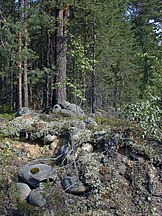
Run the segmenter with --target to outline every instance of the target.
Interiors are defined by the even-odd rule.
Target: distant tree
[[[132,32],[131,28],[131,24],[127,15],[127,3],[123,0],[115,0],[102,5],[100,5],[100,9],[98,13],[98,17],[101,28],[98,27],[98,41],[97,46],[98,58],[99,62],[96,70],[100,72],[97,75],[97,83],[98,88],[97,91],[98,97],[97,101],[100,106],[110,106],[117,110],[125,102],[130,101],[130,102],[138,98],[139,94],[138,90],[139,84],[138,72],[138,68],[135,61],[136,55],[138,48],[135,42],[133,30]]]
[[[155,65],[159,64],[157,60],[157,59],[161,60],[161,51],[161,47],[159,43],[159,39],[158,32],[159,31],[158,26],[161,22],[161,1],[157,0],[150,1],[144,0],[143,1],[137,0],[131,0],[128,7],[130,15],[130,19],[135,33],[135,36],[140,48],[139,57],[139,64],[141,71],[141,87],[140,85],[141,92],[141,97],[143,98],[145,97],[145,93],[150,86],[154,85],[155,84],[151,81],[153,74],[158,73],[156,69]]]

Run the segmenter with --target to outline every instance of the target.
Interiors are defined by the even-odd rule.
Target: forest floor
[[[37,216],[42,215],[44,216],[49,215],[94,215],[98,216],[102,215],[113,216],[117,215],[120,216],[158,216],[162,215],[162,143],[147,139],[142,139],[138,128],[121,124],[117,125],[112,125],[113,119],[109,122],[98,121],[98,127],[89,129],[90,133],[90,137],[76,145],[78,150],[84,143],[88,143],[93,147],[92,151],[81,153],[75,159],[78,173],[81,175],[88,176],[84,179],[91,185],[92,190],[79,195],[74,195],[63,190],[60,180],[65,171],[71,176],[74,172],[73,168],[67,168],[67,164],[63,166],[54,163],[52,159],[57,155],[38,139],[32,143],[29,139],[24,140],[16,137],[6,136],[2,136],[2,132],[8,125],[11,120],[1,116],[0,129],[0,202],[0,215],[13,216],[24,216],[33,215]],[[25,201],[21,201],[14,192],[15,183],[18,182],[18,169],[23,165],[34,160],[47,159],[45,162],[56,168],[58,173],[58,177],[53,187],[51,194],[49,194],[47,204],[42,207],[31,205]],[[65,135],[61,135],[61,140],[66,140]],[[62,145],[60,141],[58,145]]]

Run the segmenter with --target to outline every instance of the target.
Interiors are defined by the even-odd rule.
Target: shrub
[[[161,136],[160,123],[162,111],[160,108],[160,98],[151,96],[151,98],[147,100],[144,100],[134,104],[128,104],[124,105],[122,112],[124,116],[128,118],[129,120],[134,121],[139,124],[143,131],[143,138],[148,137],[152,138],[159,141],[161,140]]]

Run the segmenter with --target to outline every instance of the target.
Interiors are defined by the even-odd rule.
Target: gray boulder
[[[29,197],[29,204],[34,205],[41,207],[45,205],[46,205],[45,193],[46,192],[39,188],[35,188],[37,189],[33,189],[30,194]]]
[[[61,110],[61,106],[58,104],[54,105],[54,106],[52,110],[53,113],[56,113],[60,111]]]
[[[73,114],[70,110],[65,109],[61,109],[60,112],[61,113],[65,116],[74,116],[74,112]]]
[[[55,180],[57,176],[56,171],[54,168],[48,165],[39,163],[40,164],[35,164],[30,163],[26,164],[22,167],[19,169],[18,174],[21,179],[25,182],[32,186],[34,188],[38,187],[40,183],[46,181],[50,181],[50,182]]]
[[[77,105],[73,103],[69,103],[68,101],[63,101],[62,103],[58,104],[57,104],[53,107],[52,112],[59,112],[65,115],[72,116],[78,115],[79,116],[85,116],[85,114],[83,110]]]
[[[70,104],[71,103],[67,101],[63,101],[60,105],[63,109],[67,109]]]
[[[35,112],[29,108],[25,107],[21,107],[21,108],[17,110],[16,115],[16,117],[22,116],[24,114],[32,114]]]
[[[66,109],[69,110],[73,113],[80,116],[85,116],[85,115],[84,111],[77,105],[72,103],[68,105]]]

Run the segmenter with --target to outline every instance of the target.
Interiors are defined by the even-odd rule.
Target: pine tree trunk
[[[23,97],[24,102],[24,106],[27,107],[28,107],[28,86],[27,71],[27,55],[25,56],[24,67],[24,99]],[[27,42],[27,34],[28,34],[27,30],[27,26],[28,12],[28,0],[24,0],[25,12],[24,26],[25,26],[24,30],[25,36],[25,51],[27,52],[28,43]]]
[[[96,61],[95,63],[96,57],[96,17],[94,14],[93,27],[93,65],[92,76],[91,74],[92,78],[92,82],[91,95],[91,105],[92,113],[95,113],[96,101]],[[97,2],[94,0],[94,4]]]
[[[16,93],[15,82],[14,83],[15,79],[15,75],[13,71],[11,70],[10,78],[10,82],[11,98],[11,103],[10,101],[11,106],[10,106],[12,111],[14,111],[12,112],[16,111],[16,105],[15,101],[16,103],[15,97]],[[15,1],[13,1],[12,4],[12,8],[13,22],[15,25],[16,19],[16,10]],[[10,66],[12,69],[12,54],[10,54]]]
[[[86,50],[87,46],[86,48],[87,44],[87,30],[88,32],[87,26],[88,22],[87,21],[87,14],[86,9],[87,5],[86,7],[86,0],[85,2],[85,6],[84,4],[85,10],[85,15],[84,13],[85,18],[85,22],[84,27],[85,25],[84,36],[84,46],[85,56],[86,54]],[[84,67],[83,76],[83,82],[84,96],[82,97],[86,98],[86,81],[87,79],[86,70]],[[82,106],[84,110],[85,103],[86,102],[82,101]]]
[[[66,59],[67,45],[66,34],[64,30],[64,18],[63,14],[64,14],[63,10],[60,10],[58,13],[58,22],[57,39],[57,52],[56,50],[57,58],[57,62],[58,72],[56,78],[56,83],[58,84],[56,92],[56,97],[57,103],[61,103],[62,101],[66,100]]]
[[[49,107],[51,107],[51,70],[50,73],[47,74],[46,89],[46,108]],[[51,38],[49,30],[47,30],[47,68],[50,69],[51,67],[50,57],[51,53]]]
[[[22,106],[22,66],[21,62],[22,56],[22,32],[21,28],[22,22],[22,0],[19,0],[19,22],[20,28],[18,36],[18,108],[21,108]]]

